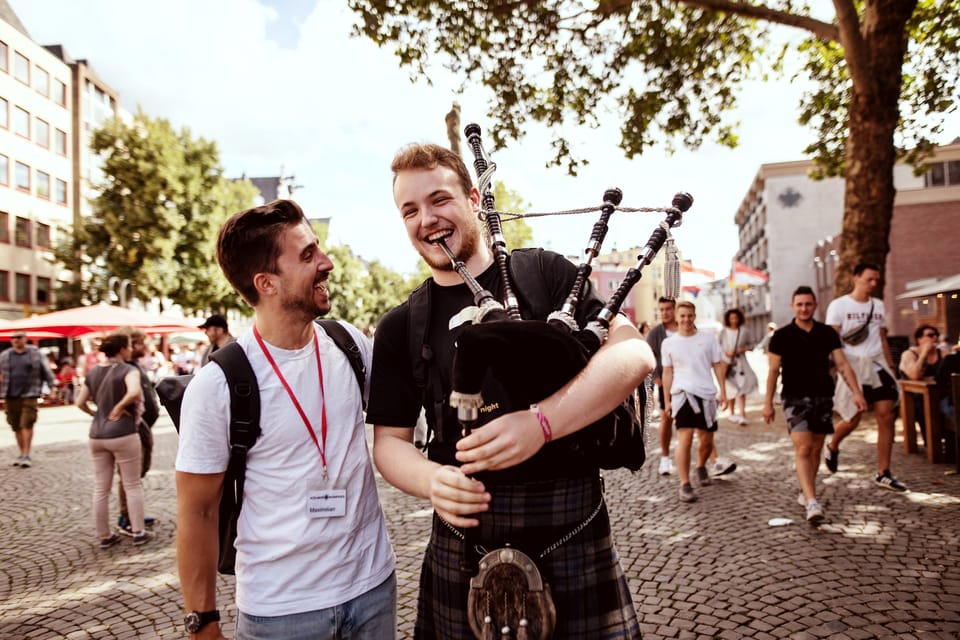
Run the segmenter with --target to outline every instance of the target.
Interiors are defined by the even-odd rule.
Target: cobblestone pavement
[[[617,543],[647,640],[666,638],[960,638],[960,478],[943,474],[950,466],[928,464],[922,455],[904,455],[899,437],[894,453],[894,471],[912,490],[901,495],[874,486],[875,432],[869,419],[844,445],[838,474],[821,473],[820,492],[828,518],[818,529],[807,524],[797,503],[792,448],[781,421],[764,427],[756,404],[750,406],[750,427],[722,424],[717,441],[722,453],[737,460],[738,470],[697,491],[701,500],[690,505],[678,502],[676,477],[656,476],[656,428],[648,434],[652,459],[636,476],[622,470],[607,474],[608,500]],[[158,518],[155,541],[135,549],[128,541],[105,552],[97,548],[90,515],[92,470],[86,443],[87,418],[72,406],[41,409],[32,469],[9,466],[16,454],[11,432],[4,426],[0,434],[0,559],[0,639],[181,638],[182,613],[174,550],[176,530],[173,462],[177,436],[165,415],[157,425],[154,467],[146,479],[148,514]],[[414,620],[418,571],[430,520],[429,507],[381,483],[380,491],[398,561],[400,638],[410,637]],[[232,578],[220,577],[219,596],[228,635],[233,632]],[[791,525],[770,526],[773,518],[790,518]]]

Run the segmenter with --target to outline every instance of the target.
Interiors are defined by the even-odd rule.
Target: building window
[[[951,161],[947,163],[947,174],[948,184],[952,185],[956,185],[960,184],[960,161]]]
[[[0,128],[9,129],[9,104],[7,100],[3,98],[0,98]]]
[[[932,163],[928,172],[924,175],[925,187],[934,187],[960,185],[960,161],[943,162]]]
[[[38,305],[45,305],[50,303],[51,299],[50,292],[51,294],[51,282],[50,278],[42,277],[37,277],[36,288],[36,300]]]
[[[9,68],[8,55],[9,50],[7,45],[4,41],[0,41],[0,70],[5,72],[9,72]]]
[[[21,107],[15,106],[13,113],[13,129],[16,134],[29,139],[30,137],[30,113]]]
[[[50,124],[40,118],[36,118],[36,135],[35,140],[37,144],[45,148],[49,148],[50,144]]]
[[[51,248],[51,228],[49,224],[39,223],[37,225],[36,243],[38,248],[48,249]]]
[[[15,273],[15,302],[22,304],[31,304],[30,291],[30,274]]]
[[[31,187],[30,176],[30,167],[18,161],[15,164],[15,182],[16,188],[22,191],[29,192]]]
[[[56,179],[56,201],[58,204],[67,205],[67,185],[66,181],[60,179]]]
[[[60,106],[66,107],[67,103],[67,88],[65,83],[57,79],[54,79],[53,84],[53,92],[52,99]]]
[[[9,271],[0,270],[0,301],[9,302],[10,298],[9,283]]]
[[[67,154],[67,137],[65,132],[59,129],[55,129],[54,136],[54,150],[61,155],[66,156]]]
[[[44,172],[38,170],[36,173],[37,187],[36,196],[49,200],[50,198],[50,175]]]
[[[9,159],[7,156],[0,154],[0,185],[9,186]]]
[[[30,84],[30,60],[18,52],[14,52],[14,77],[18,80],[29,86]]]
[[[9,226],[9,214],[6,212],[0,211],[0,242],[5,243],[10,243]]]
[[[22,217],[17,216],[15,224],[15,242],[18,246],[30,248],[31,247],[30,236],[30,220]]]
[[[37,65],[34,80],[34,88],[37,92],[46,97],[49,97],[50,89],[50,77],[48,72]]]

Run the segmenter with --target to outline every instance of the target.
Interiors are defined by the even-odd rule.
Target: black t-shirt
[[[415,382],[411,360],[409,330],[409,300],[386,314],[378,325],[375,336],[367,421],[376,425],[413,428],[422,408],[432,411],[435,399],[430,382],[422,395]],[[443,464],[460,465],[454,456],[460,429],[455,409],[448,407],[445,401],[451,389],[451,375],[455,341],[465,326],[449,329],[450,319],[466,307],[474,304],[473,295],[465,284],[441,286],[429,281],[431,314],[428,341],[437,365],[431,369],[431,375],[439,373],[443,390],[444,428],[428,449],[428,458]],[[477,475],[482,481],[497,484],[562,477],[574,477],[595,473],[596,467],[588,464],[581,455],[574,452],[561,439],[547,444],[531,459],[510,469]],[[545,251],[542,255],[542,275],[553,309],[560,309],[572,287],[578,269],[561,255]],[[478,421],[481,425],[505,413],[526,407],[507,407],[496,400],[505,394],[492,376],[487,374],[481,389],[485,404]],[[604,304],[588,283],[575,315],[583,327],[587,318],[593,318]],[[479,284],[501,301],[503,287],[495,264],[476,277]],[[517,291],[522,316],[526,319],[546,321],[546,313],[534,319],[521,291]]]
[[[833,328],[815,320],[812,329],[808,332],[800,328],[794,319],[790,324],[779,329],[773,334],[768,347],[769,352],[781,356],[781,370],[783,383],[782,396],[791,398],[806,397],[833,397],[835,382],[829,373],[833,363],[830,358],[833,350],[843,348],[839,336]]]

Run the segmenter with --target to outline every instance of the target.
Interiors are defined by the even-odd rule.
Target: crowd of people
[[[237,638],[392,638],[397,630],[397,565],[374,481],[374,465],[390,485],[430,502],[434,516],[420,571],[415,638],[507,637],[640,638],[639,620],[615,545],[597,461],[570,443],[642,386],[659,406],[659,475],[677,474],[681,502],[694,502],[715,477],[734,472],[738,465],[719,454],[718,421],[724,410],[732,423],[747,426],[746,397],[758,390],[758,377],[745,356],[758,345],[739,308],[726,311],[719,336],[698,329],[695,304],[662,297],[658,303],[660,325],[635,327],[621,315],[612,316],[607,338],[580,372],[518,407],[489,375],[480,382],[482,396],[472,400],[454,388],[454,357],[478,299],[476,286],[501,299],[505,289],[495,251],[484,241],[477,214],[482,200],[461,157],[435,144],[411,144],[393,158],[393,196],[408,239],[430,268],[431,277],[404,303],[383,316],[374,340],[342,321],[357,350],[347,354],[314,320],[331,309],[330,273],[334,267],[297,203],[282,199],[237,213],[220,228],[215,256],[226,278],[254,311],[254,325],[234,338],[223,315],[212,315],[201,326],[210,341],[206,349],[178,348],[166,359],[136,328],[119,329],[99,341],[99,356],[85,357],[78,370],[64,360],[57,375],[22,334],[0,357],[0,394],[21,449],[16,465],[30,467],[30,438],[43,385],[58,390],[65,381],[77,385],[75,402],[91,416],[90,447],[94,470],[92,513],[100,548],[109,549],[128,535],[136,546],[152,539],[141,478],[150,468],[153,423],[159,411],[152,383],[167,373],[195,373],[183,396],[176,461],[178,567],[186,614],[183,625],[192,638],[222,638],[217,592],[220,504],[234,451],[232,413],[241,390],[229,377],[220,355],[241,352],[253,374],[258,439],[245,453],[241,508],[235,531]],[[887,342],[883,303],[872,295],[880,278],[877,265],[861,264],[854,271],[852,292],[829,303],[824,324],[813,319],[818,304],[812,288],[800,286],[792,295],[793,320],[782,328],[771,325],[759,344],[769,359],[761,413],[769,424],[780,405],[794,449],[799,503],[812,524],[827,518],[816,492],[820,460],[834,474],[840,466],[840,446],[870,409],[878,423],[876,485],[895,491],[907,491],[890,467],[898,374],[914,379],[940,375],[953,356],[941,354],[937,328],[925,324],[896,368]],[[577,268],[557,253],[536,249],[540,283],[518,292],[524,319],[546,320],[534,299],[562,306],[577,275]],[[574,315],[581,324],[604,304],[589,282]],[[121,501],[118,528],[110,527],[109,504],[114,468],[120,475]],[[484,581],[493,566],[519,569],[532,580]],[[373,424],[372,455],[363,431]]]

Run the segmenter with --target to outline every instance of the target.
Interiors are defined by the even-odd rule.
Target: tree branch
[[[856,9],[852,0],[833,0],[839,27],[840,42],[844,49],[844,57],[846,62],[847,72],[855,86],[867,88],[869,80],[869,65],[864,47],[863,37],[860,31],[860,24]]]
[[[770,8],[765,6],[749,4],[739,0],[676,0],[681,4],[713,11],[722,11],[746,17],[753,18],[805,30],[826,41],[839,42],[840,38],[840,32],[836,26],[816,19]],[[849,4],[849,0],[835,0],[835,4],[843,2]]]

